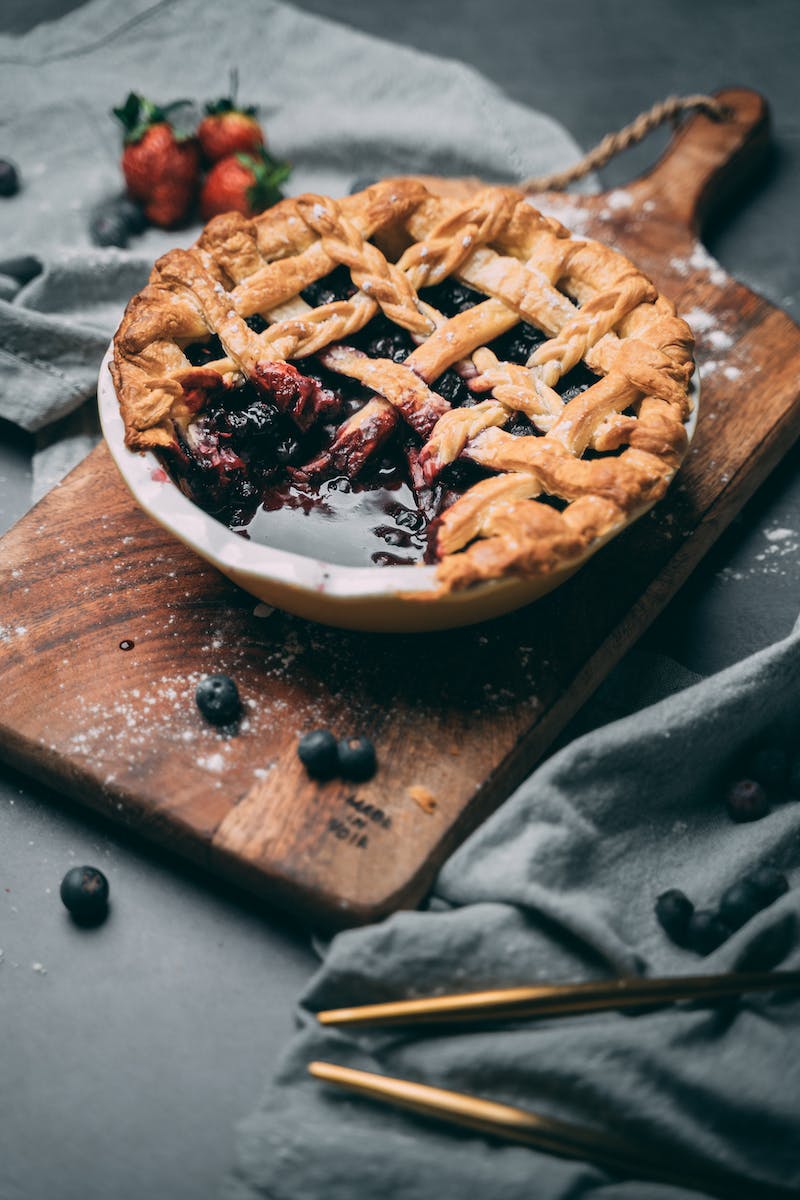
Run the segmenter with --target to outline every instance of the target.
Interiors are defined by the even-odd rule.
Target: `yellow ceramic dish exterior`
[[[619,531],[615,529],[593,544],[589,552],[556,572],[540,577],[491,581],[460,591],[439,594],[433,566],[387,567],[344,567],[261,545],[251,544],[192,503],[166,475],[154,454],[133,452],[124,445],[124,428],[108,366],[112,351],[110,347],[101,367],[98,388],[99,411],[104,435],[115,463],[137,502],[153,519],[237,584],[262,602],[321,624],[370,632],[421,632],[454,628],[491,619],[531,603],[563,583],[607,541]],[[697,421],[697,387],[693,388],[694,409],[686,428],[691,439]]]

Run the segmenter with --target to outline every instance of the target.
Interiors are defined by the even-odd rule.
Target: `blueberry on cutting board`
[[[366,737],[359,736],[342,739],[338,744],[338,760],[340,773],[343,778],[355,782],[364,782],[373,777],[377,768],[376,756],[374,746]]]
[[[303,735],[298,742],[298,755],[310,776],[322,780],[327,780],[337,774],[339,767],[337,739],[329,730],[319,729]]]
[[[77,923],[87,925],[98,924],[106,917],[108,909],[109,889],[108,881],[104,874],[96,868],[87,865],[71,868],[64,877],[60,886],[60,898]]]
[[[196,691],[196,703],[202,715],[211,723],[218,726],[230,725],[237,721],[241,713],[241,704],[236,683],[229,676],[222,674],[215,674],[203,678],[198,685]]]

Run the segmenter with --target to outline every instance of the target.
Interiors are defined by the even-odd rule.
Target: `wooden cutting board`
[[[760,168],[767,140],[767,105],[753,92],[733,89],[719,96],[734,112],[727,124],[697,115],[683,127],[656,168],[624,189],[593,197],[546,196],[541,203],[575,230],[612,242],[634,258],[695,324],[702,381],[701,418],[690,456],[665,500],[649,515],[605,548],[565,586],[524,610],[481,627],[428,635],[374,635],[338,632],[264,609],[143,516],[123,486],[105,449],[100,447],[3,538],[0,553],[0,752],[9,763],[274,901],[333,927],[367,921],[419,901],[444,858],[524,778],[570,717],[662,608],[800,432],[800,331],[788,317],[728,277],[696,240],[695,231],[710,208]],[[381,769],[364,785],[310,782],[295,756],[298,733],[319,726],[368,734],[376,744]],[[238,736],[225,737],[206,725],[194,706],[194,685],[203,674],[222,671],[236,677],[248,715]],[[416,788],[436,800],[429,812]]]

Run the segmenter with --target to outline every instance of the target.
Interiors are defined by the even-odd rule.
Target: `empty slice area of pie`
[[[685,453],[692,341],[688,327],[633,264],[606,246],[575,238],[510,188],[488,188],[461,202],[436,197],[415,179],[382,183],[341,201],[309,195],[284,201],[252,221],[233,213],[212,220],[192,250],[173,250],[157,262],[148,286],[131,301],[116,337],[112,370],[131,450],[155,450],[179,487],[204,510],[252,541],[350,567],[434,563],[443,589],[504,577],[545,574],[585,557],[599,540],[622,527],[662,495]]]

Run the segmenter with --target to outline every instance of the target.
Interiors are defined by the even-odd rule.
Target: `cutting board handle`
[[[650,201],[647,211],[698,232],[712,209],[721,206],[743,183],[752,181],[763,166],[769,150],[770,115],[767,102],[759,93],[745,88],[728,88],[715,93],[715,99],[728,111],[727,119],[717,120],[702,112],[691,117],[673,138],[663,156],[650,170],[627,186],[625,190],[634,194],[636,207]]]

